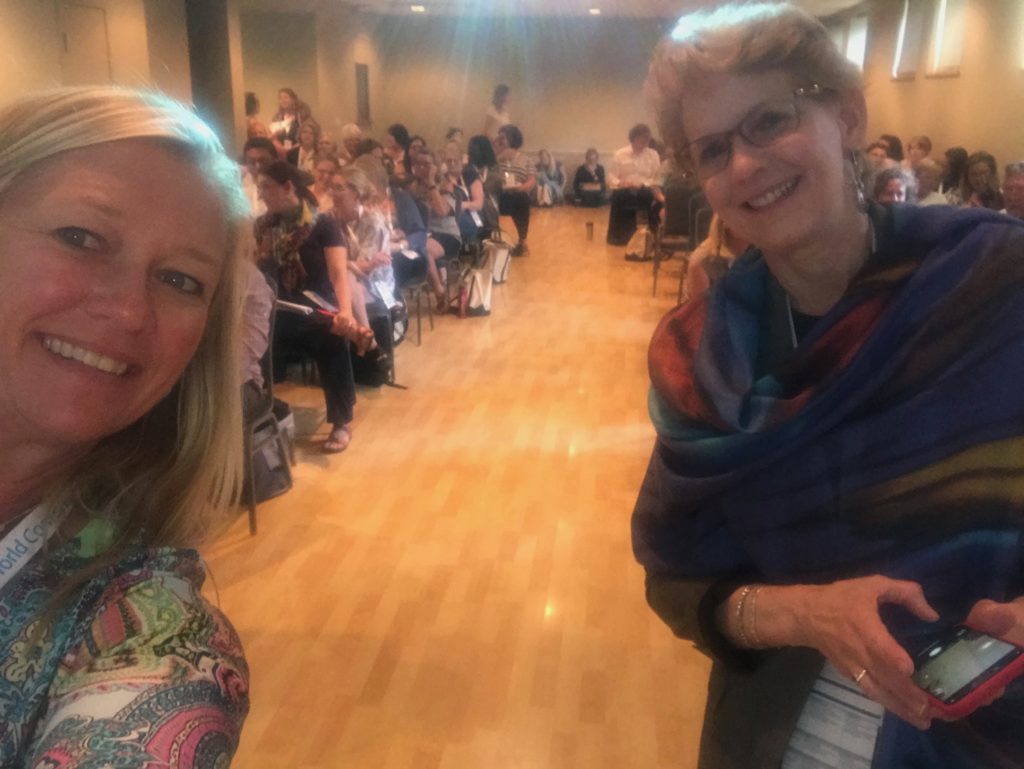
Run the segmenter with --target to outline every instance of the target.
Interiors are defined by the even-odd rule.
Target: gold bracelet
[[[746,634],[744,627],[744,610],[747,597],[753,588],[749,584],[741,589],[736,609],[736,627],[740,642],[744,648],[750,648],[750,642]]]

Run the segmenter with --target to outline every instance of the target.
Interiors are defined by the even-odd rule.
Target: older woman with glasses
[[[1024,225],[990,211],[867,203],[859,169],[867,116],[859,72],[845,60],[819,22],[789,5],[730,5],[686,16],[656,51],[648,79],[665,137],[696,175],[711,206],[736,236],[755,244],[711,290],[669,313],[656,330],[650,349],[651,410],[659,437],[633,516],[634,549],[647,572],[647,600],[676,633],[713,657],[700,767],[1011,767],[1024,755],[1024,697],[1019,683],[990,694],[994,702],[955,723],[946,722],[914,679],[914,656],[940,631],[965,619],[986,632],[1024,643],[1024,393],[1016,382],[1024,373]]]

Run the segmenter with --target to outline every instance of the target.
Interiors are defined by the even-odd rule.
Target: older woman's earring
[[[868,207],[864,176],[864,171],[861,153],[854,149],[850,154],[850,158],[852,167],[854,184],[858,206],[860,210],[866,211]]]

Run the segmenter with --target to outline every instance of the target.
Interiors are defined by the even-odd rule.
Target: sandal
[[[334,427],[322,446],[325,453],[339,453],[344,451],[350,444],[352,437],[351,433],[347,426],[342,426],[338,427]]]

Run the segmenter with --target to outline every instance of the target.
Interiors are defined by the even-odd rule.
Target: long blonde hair
[[[221,202],[229,237],[221,279],[211,301],[206,327],[196,352],[170,394],[134,424],[101,440],[79,464],[46,495],[52,504],[70,503],[93,518],[108,520],[117,534],[111,553],[128,544],[192,546],[221,521],[236,502],[241,483],[242,432],[238,354],[239,321],[241,302],[238,245],[248,206],[241,189],[238,170],[211,129],[186,107],[160,94],[105,87],[60,88],[27,96],[0,111],[0,200],[23,173],[63,152],[131,138],[158,141],[198,169]]]

